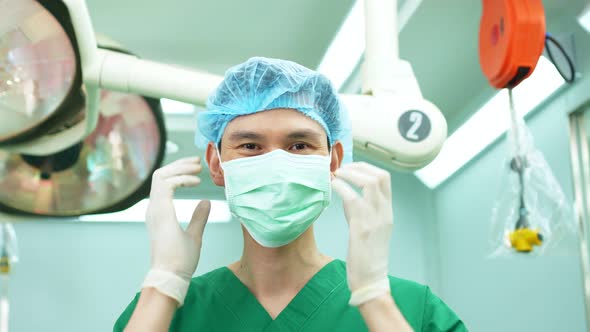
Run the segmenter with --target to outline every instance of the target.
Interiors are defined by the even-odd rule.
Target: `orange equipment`
[[[483,11],[480,24],[479,39],[479,59],[482,70],[492,86],[498,89],[515,87],[533,72],[544,48],[545,38],[545,18],[542,0],[483,0]]]

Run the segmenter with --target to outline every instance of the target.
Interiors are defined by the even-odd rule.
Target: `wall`
[[[436,190],[434,201],[439,233],[440,276],[441,294],[466,322],[472,331],[484,332],[501,331],[505,332],[528,331],[586,331],[581,275],[580,260],[577,252],[569,256],[543,257],[531,259],[525,257],[510,259],[488,259],[488,239],[492,209],[495,201],[501,191],[502,165],[507,161],[508,146],[503,138]],[[542,152],[569,200],[573,203],[573,191],[570,164],[569,136],[567,113],[572,111],[590,97],[590,78],[582,77],[575,85],[568,87],[537,110],[527,121],[536,141],[536,145]],[[586,73],[589,68],[590,35],[573,24],[562,27],[566,31],[573,29],[578,53],[579,72]]]

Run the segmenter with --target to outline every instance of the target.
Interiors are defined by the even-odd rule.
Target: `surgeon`
[[[192,279],[199,261],[203,234],[210,208],[208,200],[199,203],[186,230],[179,226],[172,203],[175,188],[199,185],[200,159],[196,157],[178,160],[154,172],[146,220],[151,244],[151,267],[145,278],[142,289],[116,322],[114,331],[172,331],[176,332],[219,331],[428,331],[468,331],[456,314],[426,287],[413,282],[388,276],[388,261],[393,219],[390,177],[388,172],[366,163],[352,163],[351,125],[347,113],[327,78],[294,62],[257,57],[229,69],[220,85],[208,99],[207,110],[198,115],[199,143],[206,144],[206,160],[214,184],[225,187],[226,198],[233,216],[242,224],[244,242],[241,260]],[[331,202],[332,190],[341,197],[349,230],[348,253],[346,262],[326,256],[319,251],[314,237],[313,224]]]

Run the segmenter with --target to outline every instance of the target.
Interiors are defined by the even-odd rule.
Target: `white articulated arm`
[[[131,55],[105,50],[98,50],[103,60],[100,73],[99,84],[101,88],[156,98],[166,98],[193,104],[204,105],[208,95],[212,93],[222,80],[221,76],[140,59]]]
[[[425,166],[433,160],[439,152],[447,135],[447,125],[444,116],[435,105],[424,99],[410,63],[399,59],[397,16],[397,0],[365,0],[366,43],[365,60],[361,67],[362,89],[363,95],[342,95],[342,100],[349,111],[352,122],[354,143],[355,149],[364,151],[392,164],[396,168],[403,170],[415,170]]]
[[[447,134],[447,125],[443,115],[435,105],[424,99],[417,99],[412,96],[408,97],[400,94],[376,97],[363,95],[352,95],[340,95],[344,104],[349,110],[352,126],[355,149],[374,155],[378,158],[390,163],[398,169],[412,171],[423,167],[432,161],[440,151]]]

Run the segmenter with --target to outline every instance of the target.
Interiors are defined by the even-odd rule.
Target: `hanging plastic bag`
[[[491,252],[491,257],[519,255],[550,255],[575,254],[577,242],[577,228],[573,210],[573,204],[568,202],[560,186],[541,152],[535,148],[532,136],[522,119],[516,116],[511,102],[512,121],[508,135],[512,149],[510,157],[504,168],[505,172],[497,201],[493,209],[490,238]]]
[[[0,222],[0,332],[8,331],[9,323],[9,277],[13,264],[18,261],[18,249],[15,231],[12,224],[3,222]]]
[[[0,275],[6,274],[10,273],[12,265],[18,261],[18,248],[16,234],[13,225],[9,223],[0,223]]]

